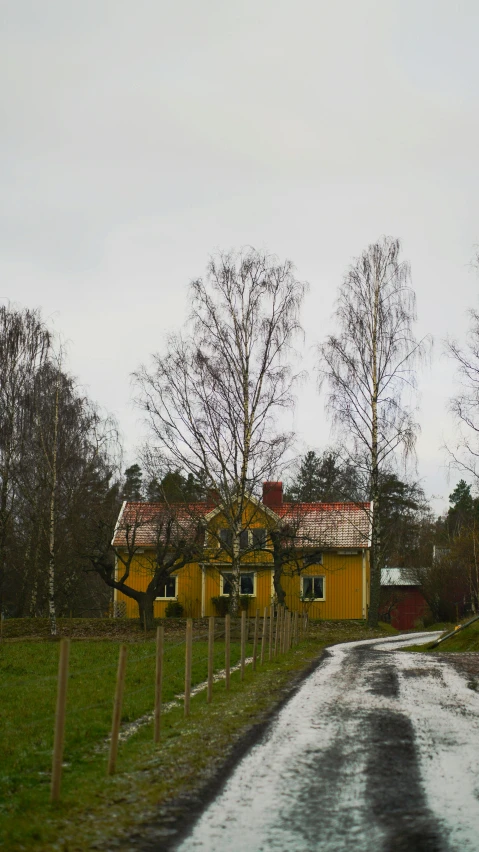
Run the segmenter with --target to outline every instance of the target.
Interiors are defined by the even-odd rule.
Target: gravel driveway
[[[322,663],[275,718],[262,740],[242,759],[220,793],[177,848],[178,852],[244,852],[323,850],[327,852],[450,852],[478,852],[479,840],[479,695],[469,667],[463,671],[447,657],[406,653],[396,650],[407,644],[430,641],[432,633],[403,637],[351,643],[332,647]]]

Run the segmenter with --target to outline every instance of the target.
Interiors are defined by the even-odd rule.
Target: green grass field
[[[254,673],[249,666],[243,683],[237,673],[232,674],[231,689],[227,694],[223,681],[215,684],[213,705],[207,705],[205,691],[192,698],[191,717],[185,721],[181,705],[164,714],[160,746],[153,745],[153,723],[143,724],[132,737],[120,744],[116,776],[107,778],[106,771],[115,681],[120,642],[116,640],[71,640],[62,795],[60,805],[49,805],[59,642],[12,639],[0,644],[0,755],[0,845],[9,850],[32,849],[55,849],[71,852],[88,849],[95,842],[129,830],[143,816],[176,793],[191,788],[221,760],[233,742],[278,701],[282,690],[292,675],[305,667],[327,644],[378,635],[359,623],[313,625],[310,638]],[[154,698],[155,646],[153,638],[140,640],[128,642],[127,673],[122,718],[123,727],[152,711]],[[165,642],[163,702],[169,702],[184,690],[184,640],[172,637]],[[202,633],[193,643],[192,685],[204,682],[207,676],[207,643]],[[215,670],[224,666],[224,641],[215,642]],[[239,643],[231,643],[231,665],[239,661]],[[251,642],[246,651],[251,655]]]
[[[429,644],[423,645],[418,645],[405,648],[402,650],[424,653],[473,652],[479,652],[479,621],[460,631],[436,647],[432,649]],[[428,630],[441,630],[444,635],[454,630],[454,624],[448,624],[444,623],[431,626]]]
[[[477,621],[459,632],[442,643],[436,648],[431,651],[432,653],[451,652],[479,652],[479,621]],[[453,626],[449,628],[452,630]]]

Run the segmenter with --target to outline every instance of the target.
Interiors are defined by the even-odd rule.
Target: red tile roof
[[[184,538],[191,540],[195,537],[200,522],[206,513],[212,509],[214,505],[204,502],[188,504],[175,504],[135,502],[125,502],[120,513],[116,526],[112,543],[115,547],[125,547],[127,543],[131,546],[134,540],[134,547],[151,547],[156,544],[158,533],[163,540],[167,527],[173,525],[172,533],[177,540]]]
[[[325,503],[315,502],[313,503],[284,503],[276,507],[274,513],[294,529],[297,547],[315,547],[347,549],[358,549],[370,546],[371,503]],[[131,544],[133,534],[136,547],[151,547],[155,545],[158,532],[162,533],[171,520],[175,537],[179,539],[184,537],[191,540],[196,534],[200,523],[215,506],[209,502],[167,505],[163,503],[126,502],[122,508],[114,534],[113,545],[119,547],[126,547],[127,541]]]
[[[315,502],[311,503],[284,503],[275,509],[276,514],[293,527],[295,532],[295,539],[298,547],[317,547],[347,549],[357,549],[370,547],[371,504],[367,502],[357,503],[328,503]]]

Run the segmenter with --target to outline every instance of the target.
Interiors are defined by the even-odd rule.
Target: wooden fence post
[[[209,619],[208,642],[208,673],[207,696],[207,703],[211,703],[212,699],[213,685],[214,653],[214,640],[215,620],[215,616],[210,616]]]
[[[185,664],[185,683],[184,706],[184,713],[185,717],[189,717],[190,705],[191,681],[192,655],[192,640],[193,626],[192,619],[188,617],[186,624]]]
[[[241,614],[241,638],[240,642],[241,652],[241,681],[245,680],[244,679],[245,669],[245,661],[246,639],[246,612],[244,609]]]
[[[279,605],[276,610],[276,621],[275,630],[274,653],[274,657],[277,657],[279,652],[279,647],[280,633],[279,635],[280,628],[281,612],[281,608]]]
[[[257,654],[258,639],[259,629],[259,609],[256,609],[255,621],[254,626],[253,651],[253,661],[252,666],[254,672],[256,670]]]
[[[293,633],[293,644],[296,645],[298,641],[298,613],[296,610],[294,614]]]
[[[115,695],[110,746],[107,774],[111,775],[115,772],[118,747],[118,740],[120,728],[123,697],[125,680],[127,650],[126,645],[121,645],[120,648]]]
[[[282,616],[281,633],[281,652],[284,654],[286,650],[286,636],[287,616],[287,612],[285,608],[284,608]]]
[[[264,608],[263,623],[263,628],[261,646],[261,653],[260,662],[262,666],[264,663],[265,653],[267,633],[267,607]]]
[[[164,638],[164,626],[157,627],[156,658],[155,696],[154,719],[154,742],[159,744],[160,738],[161,719],[162,697],[163,660]]]
[[[229,613],[225,617],[225,685],[227,691],[230,687],[230,623],[231,619]]]
[[[57,701],[56,706],[54,740],[51,788],[51,802],[57,802],[60,797],[64,742],[66,699],[68,676],[68,667],[70,640],[63,638],[60,643],[60,651],[58,675]]]

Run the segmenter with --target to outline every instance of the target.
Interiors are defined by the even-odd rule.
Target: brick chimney
[[[282,505],[283,501],[283,484],[280,480],[275,482],[263,482],[263,503],[274,511],[278,507]]]

